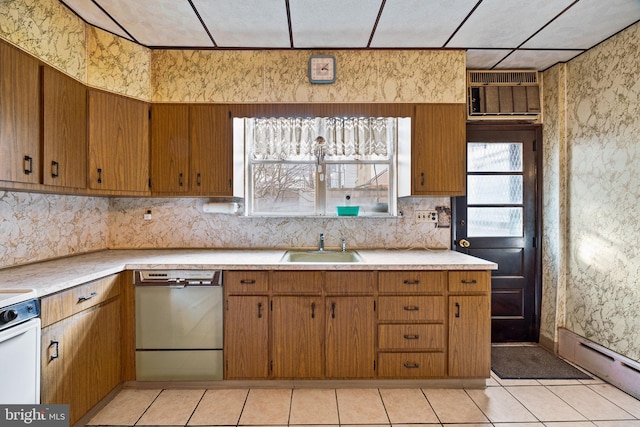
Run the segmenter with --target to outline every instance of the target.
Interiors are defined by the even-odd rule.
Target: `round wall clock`
[[[312,55],[309,59],[309,66],[308,70],[309,82],[314,83],[325,84],[334,82],[336,77],[336,58],[332,55]]]

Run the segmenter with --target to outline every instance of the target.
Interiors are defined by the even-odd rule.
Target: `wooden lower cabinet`
[[[225,303],[224,338],[224,349],[225,379],[264,379],[269,377],[269,297],[264,295],[252,296],[227,296]]]
[[[272,324],[272,374],[274,378],[318,379],[324,377],[324,356],[323,358],[325,324],[324,319],[324,301],[322,296],[274,296],[272,300],[271,320]]]
[[[488,378],[490,374],[490,357],[491,327],[490,304],[489,297],[484,295],[459,295],[449,297],[449,377]]]
[[[375,324],[376,320],[374,298],[370,296],[334,296],[326,298],[325,305],[327,322],[325,351],[326,357],[326,378],[370,378],[375,376]]]
[[[103,304],[95,306],[43,328],[42,335],[41,384],[41,403],[46,404],[70,404],[70,426],[77,421],[121,382],[121,360],[120,345],[121,339],[120,316],[120,298],[115,298]]]

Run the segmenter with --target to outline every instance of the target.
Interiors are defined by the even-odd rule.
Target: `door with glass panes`
[[[538,179],[537,172],[538,150],[541,145],[541,128],[534,126],[495,126],[469,125],[467,129],[467,196],[456,198],[454,205],[454,250],[495,262],[500,267],[492,272],[492,342],[537,342],[539,337],[540,290],[539,275],[540,239]]]

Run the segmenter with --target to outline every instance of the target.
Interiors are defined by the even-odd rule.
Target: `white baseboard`
[[[595,375],[640,400],[640,363],[632,360],[576,334],[568,330],[560,328],[558,338],[558,354],[569,361],[585,369]]]

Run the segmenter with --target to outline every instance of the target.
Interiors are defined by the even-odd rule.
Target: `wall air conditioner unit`
[[[468,120],[515,120],[531,122],[542,122],[541,83],[541,76],[537,70],[467,70],[468,106]]]

